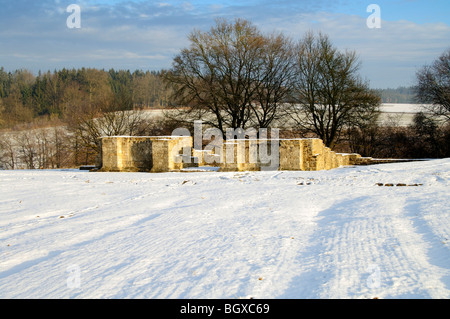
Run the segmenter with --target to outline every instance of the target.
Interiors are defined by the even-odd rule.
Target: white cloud
[[[414,80],[416,70],[421,66],[437,58],[450,44],[444,39],[450,39],[450,26],[440,23],[417,24],[409,21],[381,21],[381,29],[369,29],[366,24],[366,19],[359,16],[318,12],[293,15],[285,19],[279,17],[259,22],[260,26],[268,31],[277,29],[297,39],[301,38],[307,30],[320,31],[328,35],[335,45],[342,50],[348,49],[356,52],[359,56],[362,63],[361,74],[368,79],[374,87],[389,87],[401,85],[411,85]]]
[[[294,38],[300,38],[310,29],[325,32],[339,48],[354,50],[359,54],[362,64],[361,73],[376,87],[408,85],[418,67],[430,62],[445,50],[450,36],[450,27],[444,23],[418,24],[408,21],[381,21],[381,29],[368,29],[365,17],[332,12],[339,3],[307,0],[295,2],[287,1],[233,1],[216,3],[193,0],[189,1],[139,2],[119,2],[107,5],[103,2],[78,1],[81,7],[82,29],[67,29],[65,6],[71,4],[69,0],[56,2],[47,0],[36,2],[18,0],[12,5],[10,1],[0,13],[0,55],[5,68],[28,68],[36,71],[72,66],[97,66],[101,68],[140,68],[145,67],[157,69],[170,67],[174,55],[188,45],[187,35],[193,28],[208,29],[214,22],[216,16],[231,18],[239,17],[251,20],[265,32],[278,30]]]

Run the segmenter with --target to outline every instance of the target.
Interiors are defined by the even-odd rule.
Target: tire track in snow
[[[299,255],[299,263],[302,267],[299,271],[300,275],[293,280],[289,288],[281,297],[290,298],[348,298],[352,288],[359,290],[365,284],[363,276],[367,268],[376,258],[376,251],[375,247],[380,245],[380,232],[382,235],[383,229],[374,229],[372,221],[365,218],[355,218],[354,210],[366,209],[364,205],[365,197],[356,199],[333,202],[331,207],[321,211],[318,215],[316,231],[310,238],[308,249]]]
[[[431,297],[450,295],[449,291],[440,280],[440,275],[448,273],[430,263],[427,244],[418,232],[405,208],[406,198],[399,195],[394,201],[375,199],[372,195],[349,200],[337,201],[328,209],[319,214],[322,218],[319,223],[320,232],[313,237],[317,244],[311,246],[308,252],[301,256],[307,266],[301,275],[294,280],[289,292],[285,293],[284,297],[305,298],[411,298],[428,293]]]
[[[289,287],[293,279],[297,276],[299,271],[304,267],[303,260],[299,261],[298,256],[305,250],[306,246],[317,227],[316,222],[317,215],[320,211],[320,204],[314,191],[308,190],[303,190],[302,195],[296,198],[284,197],[282,191],[278,194],[279,200],[278,212],[267,224],[272,224],[278,233],[278,237],[269,239],[271,251],[266,252],[266,257],[261,257],[261,260],[267,260],[259,271],[260,276],[251,283],[251,287],[248,288],[248,297],[261,298],[276,298],[285,292]],[[297,207],[294,211],[291,207]]]

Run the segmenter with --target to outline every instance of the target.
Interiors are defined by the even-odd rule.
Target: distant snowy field
[[[450,159],[341,168],[330,171],[306,172],[198,172],[153,174],[141,173],[96,173],[74,170],[22,171],[0,171],[0,298],[362,298],[450,298]],[[419,186],[377,186],[376,183],[400,183]]]
[[[426,109],[421,105],[417,104],[384,103],[380,106],[381,116],[380,114],[379,124],[384,125],[391,125],[408,126],[413,124],[413,119],[415,115],[420,112],[427,113]]]

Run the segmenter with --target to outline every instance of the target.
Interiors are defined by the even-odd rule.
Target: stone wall
[[[119,136],[102,138],[102,149],[100,171],[133,172],[162,172],[179,171],[187,167],[208,166],[219,166],[221,171],[255,171],[272,169],[273,170],[297,170],[306,171],[327,170],[348,165],[358,165],[370,163],[371,159],[362,157],[358,154],[342,154],[334,152],[323,144],[322,140],[314,138],[300,139],[278,139],[274,140],[256,139],[240,139],[224,141],[222,147],[209,150],[194,150],[192,137],[188,136],[134,137]]]
[[[353,165],[357,165],[357,159],[362,157],[358,154],[346,154],[336,153],[324,145],[322,139],[310,138],[306,139],[282,139],[276,140],[279,154],[277,170],[299,170],[306,171],[327,170],[343,166]],[[251,148],[251,140],[232,140],[224,143],[222,153],[225,154],[229,145],[234,145],[234,157],[231,158],[222,156],[222,160],[220,166],[220,171],[244,171],[259,170],[270,167],[271,166],[263,163],[257,154],[257,161],[250,161],[254,152],[259,153],[259,149],[264,142],[271,154],[272,141],[260,140],[256,141],[256,150]]]
[[[146,137],[106,137],[102,138],[101,171],[132,172],[165,172],[179,170],[189,166],[195,166],[194,159],[191,154],[192,142],[192,137],[176,136]],[[183,162],[183,155],[186,160]]]

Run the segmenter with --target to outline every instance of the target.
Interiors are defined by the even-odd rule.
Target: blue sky
[[[339,49],[356,51],[362,64],[360,74],[375,88],[406,86],[413,84],[416,71],[425,64],[429,64],[450,46],[450,0],[338,0],[334,1],[314,0],[280,1],[257,0],[225,1],[195,0],[128,1],[114,0],[0,0],[0,63],[6,70],[27,69],[35,73],[54,69],[86,67],[125,69],[158,70],[170,67],[174,56],[183,48],[188,46],[187,34],[195,28],[205,30],[209,29],[217,17],[249,19],[264,32],[281,31],[295,39],[299,39],[309,30],[325,32]],[[81,28],[68,29],[66,21],[70,14],[65,9],[71,4],[78,4],[81,9]],[[371,13],[366,11],[368,4],[377,4],[381,10],[381,28],[370,29],[365,22]]]

